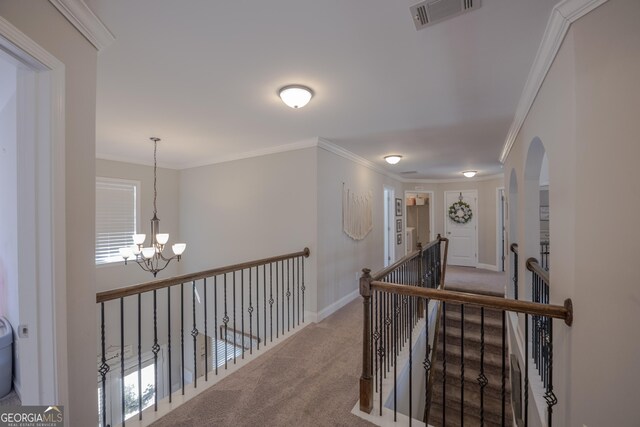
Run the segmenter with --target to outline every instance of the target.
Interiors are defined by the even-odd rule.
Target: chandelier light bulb
[[[133,241],[135,245],[140,245],[144,244],[145,238],[146,240],[146,235],[144,234],[134,234],[133,237]]]
[[[308,104],[313,96],[313,91],[309,88],[305,86],[299,85],[290,85],[284,87],[279,91],[279,95],[283,102],[288,106],[295,109],[301,108]]]
[[[179,256],[182,255],[182,254],[186,248],[186,244],[184,243],[177,243],[172,246],[172,249],[175,255]]]
[[[148,259],[152,258],[155,254],[156,252],[156,248],[154,247],[146,247],[142,248],[142,254],[144,258]]]
[[[156,236],[156,240],[158,244],[163,245],[164,245],[168,242],[169,238],[169,234],[167,233],[158,233]]]
[[[474,177],[477,173],[477,171],[473,170],[468,170],[470,171],[466,171],[462,172],[465,177],[470,178]]]
[[[390,164],[393,165],[397,164],[402,158],[402,156],[400,155],[389,155],[384,157],[385,161]]]
[[[126,260],[131,257],[133,253],[132,248],[128,247],[124,247],[119,249],[120,256]]]

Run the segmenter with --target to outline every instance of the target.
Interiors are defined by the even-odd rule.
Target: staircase
[[[436,359],[433,365],[435,376],[429,419],[429,424],[436,427],[443,426],[443,411],[445,411],[446,427],[463,425],[461,418],[461,357],[462,351],[461,304],[446,303],[446,394],[443,405],[443,327],[441,323]],[[484,374],[487,379],[487,384],[484,389],[483,406],[484,426],[502,426],[502,311],[485,308],[484,313]],[[465,304],[464,311],[464,426],[478,426],[483,425],[481,421],[481,388],[478,381],[481,370],[481,308]],[[505,426],[513,426],[511,402],[508,359],[505,359]],[[494,296],[503,296],[490,293],[484,294]]]

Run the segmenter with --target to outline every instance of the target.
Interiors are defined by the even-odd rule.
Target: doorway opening
[[[419,242],[424,246],[433,240],[434,220],[433,210],[434,208],[434,195],[432,191],[419,191],[405,191],[405,216],[406,220],[405,229],[405,242],[406,254],[416,250]]]

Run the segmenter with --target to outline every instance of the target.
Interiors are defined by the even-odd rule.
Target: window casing
[[[95,261],[96,265],[100,265],[123,261],[119,253],[119,248],[133,245],[132,235],[138,232],[140,211],[139,206],[140,182],[120,179],[96,177],[96,238]]]

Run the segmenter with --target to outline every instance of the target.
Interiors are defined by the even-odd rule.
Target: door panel
[[[448,262],[450,265],[469,266],[475,267],[477,263],[477,192],[476,190],[467,190],[463,191],[445,191],[445,229],[446,235],[449,239],[449,258]],[[449,208],[452,204],[458,201],[461,194],[464,202],[468,203],[471,208],[472,214],[471,220],[465,224],[460,224],[455,222],[450,219],[448,214]]]

